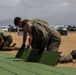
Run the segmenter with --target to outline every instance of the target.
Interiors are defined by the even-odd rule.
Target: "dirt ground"
[[[62,52],[64,54],[70,53],[72,50],[76,49],[76,32],[68,32],[68,35],[66,36],[61,36],[62,40],[59,50],[59,52]],[[14,41],[17,45],[18,46],[20,47],[22,43],[22,36],[17,36],[19,35],[15,32],[8,32],[12,35],[13,39],[13,43]],[[73,63],[68,63],[62,64],[58,63],[57,66],[64,66],[76,68],[76,60],[74,60]],[[17,50],[12,50],[14,51],[7,51],[8,53],[15,54],[16,56]],[[27,43],[27,42],[26,41],[26,43]]]

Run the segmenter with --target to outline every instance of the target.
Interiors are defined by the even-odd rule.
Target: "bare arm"
[[[28,46],[30,46],[32,41],[32,34],[29,34],[29,39]]]
[[[27,33],[24,29],[23,36],[23,44],[25,44],[27,37]]]
[[[27,37],[27,33],[24,29],[23,32],[23,43],[20,49],[18,50],[23,51],[24,50],[26,45],[25,44]]]
[[[1,43],[0,41],[0,45],[1,47],[4,43],[4,40],[3,37]]]

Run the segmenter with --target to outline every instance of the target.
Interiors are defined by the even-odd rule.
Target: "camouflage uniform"
[[[47,25],[49,25],[46,21],[41,19],[35,18],[31,18],[27,19],[32,23],[33,26],[34,24],[39,22],[44,23]],[[29,40],[30,42],[30,39]],[[33,45],[34,45],[34,44],[33,43]],[[36,47],[37,47],[37,46],[36,45]]]
[[[46,24],[49,25],[46,21],[41,19],[35,18],[31,18],[27,20],[31,20],[29,21],[33,24],[36,22],[41,22]]]
[[[0,30],[0,36],[4,39],[4,43],[1,47],[0,45],[0,50],[12,50],[14,48],[10,47],[11,42],[12,44],[12,36],[7,33],[7,32]]]
[[[32,45],[31,43],[32,48],[37,49],[43,49],[47,48],[48,51],[58,51],[59,46],[61,42],[61,37],[58,31],[54,29],[50,26],[44,23],[40,22],[35,22],[31,28],[32,30],[32,34],[33,38]]]

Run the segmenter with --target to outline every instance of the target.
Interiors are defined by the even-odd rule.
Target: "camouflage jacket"
[[[41,19],[35,18],[31,18],[27,20],[31,20],[29,21],[33,24],[36,22],[41,22],[49,25],[46,21]]]
[[[52,41],[50,42],[55,41],[61,41],[61,37],[58,31],[54,29],[50,26],[45,24],[46,23],[39,22],[37,22],[33,24],[32,29],[32,34],[34,42],[39,42],[37,43],[41,44],[41,46],[42,48],[47,47],[48,41]]]
[[[6,32],[2,30],[0,30],[0,34],[5,41],[8,37],[9,35],[10,37],[9,33]]]

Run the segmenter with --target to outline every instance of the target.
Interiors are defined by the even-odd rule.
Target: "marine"
[[[28,32],[31,37],[30,36],[30,41],[28,45],[29,47],[31,45],[33,49],[37,49],[41,51],[47,50],[50,51],[58,51],[58,49],[60,45],[61,41],[61,37],[58,31],[51,27],[52,26],[47,25],[44,23],[40,22],[36,22],[33,24],[29,21],[31,20],[25,19],[27,20],[23,20],[22,25],[22,26],[24,30],[24,35],[26,31],[27,32]],[[24,42],[23,44],[25,44],[25,39]]]
[[[22,28],[22,24],[23,20],[22,21],[21,17],[15,17],[14,20],[14,25],[19,27]],[[41,22],[47,24],[45,25],[49,25],[46,21],[41,19],[35,18],[30,18],[29,20],[32,24],[32,25],[36,22]],[[27,33],[24,28],[23,32],[24,30],[23,37],[23,43],[21,47],[22,50],[26,45],[25,44],[27,37]],[[31,37],[29,34],[29,40],[30,42]],[[29,48],[29,46],[26,47]]]
[[[16,49],[20,49],[18,47],[13,47],[16,46],[16,43],[13,43],[12,45],[11,44],[12,42],[13,41],[12,36],[8,32],[5,32],[6,31],[0,30],[0,50],[9,50],[10,51],[10,50],[14,50],[15,49],[16,50]],[[10,45],[11,45],[11,46]]]

